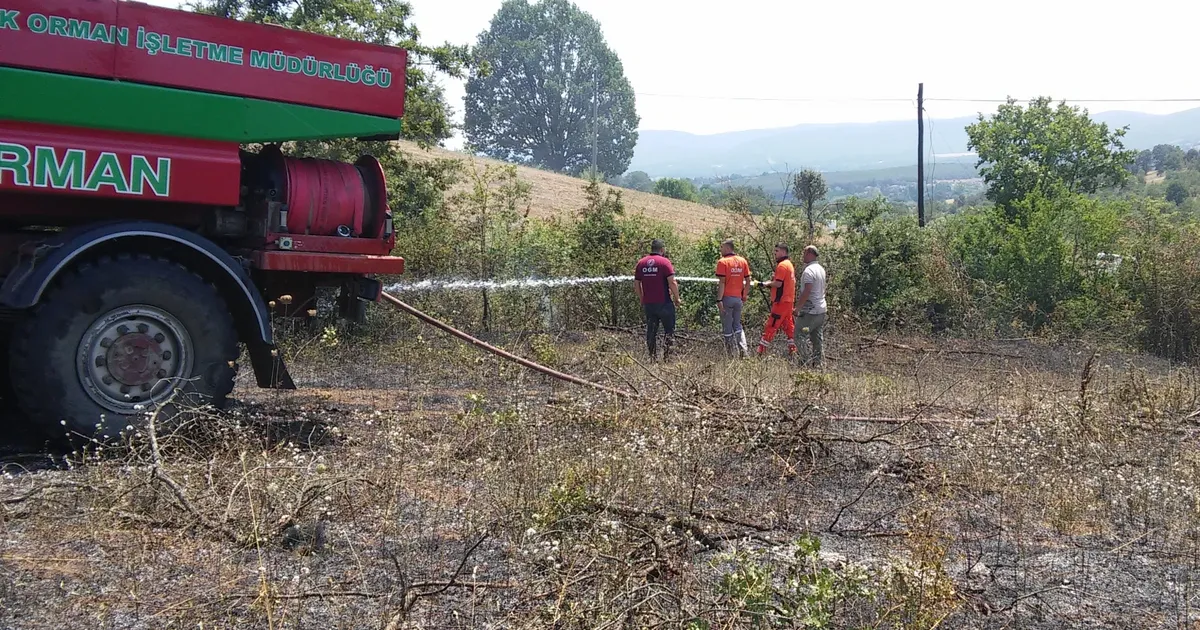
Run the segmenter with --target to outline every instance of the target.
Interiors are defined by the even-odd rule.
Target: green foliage
[[[568,468],[561,474],[559,482],[551,486],[546,494],[539,498],[538,511],[532,515],[533,522],[541,528],[570,526],[565,522],[575,516],[585,512],[593,507],[594,502],[588,495],[584,476],[573,468]]]
[[[1036,327],[1049,323],[1051,314],[1058,302],[1071,296],[1080,279],[1068,260],[1066,245],[1057,230],[1058,210],[1057,203],[1040,198],[1018,202],[1020,209],[1028,215],[1024,224],[1009,222],[1001,208],[988,208],[968,213],[959,224],[952,227],[952,249],[959,257],[968,275],[986,283],[998,302],[1001,313],[1019,317],[1026,324]]]
[[[1128,248],[1128,259],[1123,261],[1116,273],[1123,286],[1127,287],[1136,305],[1138,326],[1137,339],[1146,350],[1174,360],[1194,361],[1200,357],[1200,259],[1196,254],[1200,249],[1200,227],[1194,222],[1186,222],[1157,205],[1147,204],[1137,210],[1129,232],[1132,236]]]
[[[695,202],[699,200],[699,195],[695,186],[690,180],[678,178],[662,178],[653,183],[653,193],[659,195],[676,199]]]
[[[1154,167],[1159,173],[1163,173],[1171,171],[1177,171],[1183,168],[1186,156],[1183,150],[1178,146],[1163,144],[1154,146],[1151,152]]]
[[[859,316],[881,329],[896,327],[926,319],[936,328],[944,328],[953,308],[953,291],[941,284],[944,276],[933,271],[935,261],[931,255],[932,239],[928,231],[921,230],[912,215],[888,216],[890,206],[882,199],[867,201],[851,198],[842,210],[846,223],[838,232],[841,244],[830,253],[836,269],[836,281],[830,289]]]
[[[1140,174],[1144,174],[1154,169],[1154,159],[1150,150],[1143,150],[1138,152],[1134,162],[1134,172]]]
[[[506,0],[492,20],[488,30],[481,34],[474,52],[482,70],[473,73],[466,85],[465,130],[470,145],[488,156],[574,174],[591,165],[595,133],[600,173],[624,174],[633,155],[639,121],[632,90],[617,56],[607,45],[597,21],[568,0]]]
[[[1170,181],[1166,189],[1166,199],[1180,207],[1187,199],[1190,195],[1188,189],[1180,181]]]
[[[668,248],[668,256],[678,242],[670,226],[638,215],[626,215],[621,190],[603,187],[600,182],[593,180],[584,187],[588,205],[581,209],[579,221],[575,225],[572,252],[572,268],[577,275],[604,276],[630,275],[637,259],[648,253],[651,241],[656,238],[664,239]],[[572,288],[569,293],[574,297],[570,300],[580,311],[575,317],[592,322],[599,321],[618,326],[622,321],[641,320],[640,307],[632,288],[624,283],[610,283],[606,285],[596,285]]]
[[[916,226],[911,211],[886,200],[849,198],[838,202],[841,229],[822,245],[822,262],[829,271],[831,312],[879,328],[977,329],[1096,336],[1132,344],[1176,361],[1200,359],[1200,270],[1197,266],[1200,234],[1194,219],[1200,191],[1200,163],[1183,154],[1183,169],[1169,170],[1163,183],[1089,195],[1080,192],[1116,179],[1109,168],[1120,162],[1120,148],[1094,146],[1106,138],[1119,146],[1119,135],[1090,124],[1079,111],[1041,105],[1026,111],[1006,104],[994,119],[972,126],[993,152],[990,192],[1020,191],[1000,204],[972,208],[964,201],[969,191],[948,187],[944,194],[964,196],[961,212],[941,215],[924,231]],[[288,149],[331,159],[353,160],[363,148],[380,154],[388,173],[392,207],[403,219],[397,221],[397,251],[406,257],[411,276],[513,278],[627,276],[654,238],[662,238],[679,274],[711,277],[722,239],[733,238],[759,279],[774,268],[773,245],[782,240],[797,250],[808,242],[806,211],[775,202],[763,189],[714,183],[697,192],[692,181],[665,179],[655,184],[655,192],[678,198],[697,198],[731,211],[729,224],[692,243],[684,243],[672,227],[626,210],[621,192],[594,179],[584,184],[587,201],[576,217],[547,220],[527,217],[530,190],[511,166],[465,169],[455,160],[417,160],[380,145],[339,141],[297,144]],[[641,309],[628,282],[511,291],[413,295],[419,305],[453,321],[501,328],[542,330],[642,323]],[[711,284],[681,283],[680,325],[714,326],[717,319]],[[534,336],[529,351],[549,362],[558,361],[549,336]],[[751,298],[744,317],[752,327],[766,316],[766,300]],[[644,172],[613,179],[615,184],[646,185]],[[469,187],[448,199],[446,192],[466,176]],[[802,201],[809,182],[788,178]],[[812,200],[820,199],[819,174],[812,179]],[[995,144],[1002,135],[1017,147]],[[904,591],[904,575],[891,585]],[[1159,150],[1168,161],[1178,152]],[[1062,146],[1080,141],[1074,153]],[[1025,142],[1043,143],[1026,151]]]
[[[807,223],[808,235],[811,240],[815,235],[815,225],[818,213],[817,204],[824,200],[828,192],[828,187],[821,173],[811,169],[805,169],[794,176],[793,193],[802,207]]]
[[[873,594],[871,577],[864,569],[853,566],[834,568],[823,566],[820,557],[820,540],[814,536],[806,535],[797,540],[793,558],[779,570],[771,563],[760,562],[751,553],[741,552],[731,554],[732,569],[722,575],[720,586],[722,593],[750,627],[761,628],[766,627],[837,628],[837,612],[855,601],[866,601]]]
[[[530,192],[530,184],[518,178],[515,166],[509,165],[498,166],[488,165],[481,169],[476,164],[470,173],[471,189],[454,196],[451,201],[456,210],[455,217],[459,222],[456,243],[459,249],[457,257],[460,261],[474,260],[473,270],[477,279],[485,280],[497,277],[499,269],[511,263],[514,253],[523,239],[523,220],[527,217]],[[483,328],[490,328],[490,303],[487,289],[481,289]]]
[[[603,191],[599,182],[593,179],[584,187],[587,204],[580,212],[580,220],[576,226],[577,241],[575,259],[581,270],[604,274],[615,274],[621,267],[621,261],[617,258],[626,245],[620,223],[626,216],[620,190],[609,188]]]
[[[406,80],[405,114],[403,132],[405,138],[425,143],[437,143],[452,136],[453,128],[442,88],[435,80],[436,72],[457,78],[463,77],[470,61],[467,46],[444,45],[433,47],[420,43],[418,29],[411,21],[412,7],[406,0],[197,0],[189,4],[189,8],[198,12],[251,22],[271,24],[358,41],[397,46],[406,49],[410,54]]]
[[[733,208],[739,210],[744,209],[752,214],[760,214],[769,212],[776,202],[761,186],[734,186],[728,185],[714,186],[706,183],[700,190],[701,201],[715,207],[728,209]]]
[[[1055,320],[1073,322],[1072,328],[1084,323],[1081,314],[1099,312],[1115,315],[1115,296],[1110,295],[1111,279],[1096,263],[1097,255],[1119,248],[1119,239],[1128,215],[1128,205],[1118,201],[1091,199],[1078,196],[1049,199],[1036,195],[1017,204],[1017,209],[1025,218],[1025,222],[1010,222],[999,208],[976,209],[964,214],[959,221],[947,225],[948,246],[955,259],[976,282],[977,297],[984,301],[994,317],[1001,321],[1011,318],[1020,326],[1042,328]],[[1056,313],[1063,305],[1070,305],[1072,310]]]
[[[544,334],[540,334],[533,337],[530,341],[530,345],[535,360],[540,364],[552,367],[557,367],[560,361],[560,356],[557,345],[549,335]]]
[[[1009,218],[1018,218],[1020,203],[1034,195],[1044,198],[1081,193],[1093,193],[1103,187],[1121,184],[1127,175],[1126,166],[1134,162],[1137,152],[1125,150],[1122,141],[1126,129],[1109,130],[1106,124],[1091,121],[1086,111],[1063,103],[1053,108],[1049,98],[1041,97],[1022,107],[1010,98],[991,118],[980,115],[978,122],[967,127],[970,148],[978,153],[980,172],[988,186],[988,197],[1008,213]]]
[[[610,182],[612,185],[639,191],[644,192],[652,192],[654,183],[646,172],[642,171],[632,171],[622,176],[613,178]]]

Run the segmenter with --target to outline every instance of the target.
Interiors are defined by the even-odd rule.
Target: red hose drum
[[[382,235],[387,214],[386,189],[382,168],[373,157],[365,156],[353,164],[314,158],[295,158],[276,155],[278,168],[273,178],[282,188],[280,199],[286,205],[287,213],[286,229],[288,233],[323,236],[339,236],[377,238]]]
[[[339,226],[349,227],[353,237],[362,234],[362,223],[367,197],[363,177],[354,165],[334,161],[310,158],[296,158],[282,157],[287,182],[285,200],[288,207],[287,229],[290,233],[328,236],[337,235]]]

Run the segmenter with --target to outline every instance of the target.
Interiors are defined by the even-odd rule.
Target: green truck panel
[[[401,120],[291,104],[67,75],[0,67],[0,119],[136,133],[243,143],[256,143],[331,139],[351,137],[398,136],[401,128]]]

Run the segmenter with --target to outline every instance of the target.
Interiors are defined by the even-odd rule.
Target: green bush
[[[852,198],[846,209],[847,223],[840,233],[841,243],[830,255],[832,271],[837,280],[833,285],[834,294],[842,298],[837,301],[846,305],[861,317],[874,325],[884,328],[900,325],[925,314],[931,305],[932,293],[925,271],[930,239],[927,233],[919,228],[914,217],[884,218],[889,206],[883,199],[863,202]]]
[[[1041,329],[1055,321],[1055,311],[1064,303],[1085,304],[1087,296],[1102,296],[1101,285],[1112,285],[1096,264],[1096,256],[1117,247],[1123,223],[1128,215],[1128,204],[1114,200],[1104,201],[1077,196],[1047,198],[1035,194],[1012,204],[1007,213],[993,207],[973,209],[947,220],[945,232],[950,255],[976,283],[974,289],[991,317],[1000,322],[1009,321],[1019,328]]]
[[[653,187],[653,193],[663,196],[688,201],[699,201],[699,194],[695,186],[690,180],[675,178],[664,178],[656,181]]]
[[[1200,242],[1200,228],[1193,222],[1186,222],[1176,215],[1163,212],[1161,207],[1149,205],[1141,209],[1132,225],[1128,255],[1117,270],[1116,275],[1136,306],[1136,338],[1143,349],[1166,358],[1183,361],[1200,360]]]

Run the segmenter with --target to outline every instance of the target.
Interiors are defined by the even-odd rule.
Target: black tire
[[[156,418],[164,425],[187,416],[187,412],[208,404],[222,408],[233,386],[239,349],[232,316],[216,290],[204,280],[177,264],[145,256],[100,259],[64,273],[17,328],[10,354],[10,371],[19,406],[48,437],[83,436],[103,441],[115,440],[129,425],[143,426],[149,413],[158,410]]]

